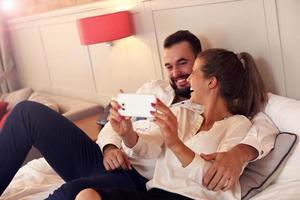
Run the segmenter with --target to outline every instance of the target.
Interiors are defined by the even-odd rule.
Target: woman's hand
[[[111,104],[110,115],[109,113],[108,120],[109,120],[111,124],[113,129],[121,136],[119,137],[123,137],[127,135],[131,132],[133,131],[132,124],[132,123],[129,117],[125,117],[120,115],[118,111],[121,107],[116,100],[112,100],[110,104]]]
[[[156,111],[151,112],[154,117],[155,123],[159,126],[163,136],[166,147],[170,149],[180,161],[183,167],[185,167],[191,163],[195,156],[195,153],[190,149],[186,146],[184,144],[179,138],[178,135],[178,124],[176,116],[174,115],[170,109],[159,100],[157,98],[156,104],[151,105],[156,109]]]
[[[118,133],[118,134],[122,139],[124,143],[127,147],[131,148],[136,144],[138,140],[138,136],[136,132],[133,129],[132,123],[130,117],[125,117],[120,115],[118,111],[121,107],[115,100],[112,100],[111,102],[111,106],[110,113],[108,119],[109,120],[114,131]]]
[[[159,126],[163,136],[165,145],[169,148],[172,149],[177,147],[181,142],[178,136],[178,124],[176,116],[175,116],[169,108],[158,99],[157,99],[156,103],[151,105],[157,110],[150,113],[154,116],[154,119],[155,123]]]

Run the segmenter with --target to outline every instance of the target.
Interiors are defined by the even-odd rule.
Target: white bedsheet
[[[63,184],[64,182],[54,171],[47,163],[44,158],[40,158],[30,162],[19,170],[12,181],[8,187],[4,192],[0,198],[0,200],[39,200],[44,199],[57,188]]]
[[[20,169],[9,186],[0,198],[0,200],[38,200],[46,198],[51,193],[60,186],[65,182],[54,172],[54,171],[43,158],[32,161]],[[262,192],[258,194],[250,200],[300,200],[300,182],[290,182],[282,182],[271,185]]]

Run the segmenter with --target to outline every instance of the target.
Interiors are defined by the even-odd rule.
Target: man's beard
[[[174,78],[172,77],[170,81],[170,84],[172,88],[173,88],[175,92],[175,96],[186,98],[190,98],[191,90],[190,92],[190,87],[180,88],[177,87],[176,82],[177,79],[182,78],[187,79],[189,76],[189,74],[183,74],[185,75],[181,75],[178,77]]]

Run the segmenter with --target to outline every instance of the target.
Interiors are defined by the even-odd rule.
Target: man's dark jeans
[[[74,199],[77,193],[83,189],[90,187],[105,188],[131,188],[141,190],[145,190],[146,179],[133,170],[128,171],[120,170],[109,172],[104,169],[102,153],[98,145],[94,142],[80,129],[67,119],[43,105],[33,102],[25,101],[18,104],[11,113],[6,122],[0,134],[0,194],[2,194],[22,164],[25,158],[32,146],[37,148],[52,167],[66,182],[62,187],[49,196],[49,199]]]

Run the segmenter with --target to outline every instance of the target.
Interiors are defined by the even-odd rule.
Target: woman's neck
[[[202,125],[200,129],[203,130],[209,130],[217,120],[218,121],[225,119],[233,114],[227,109],[226,102],[221,98],[217,97],[208,101],[207,105],[204,105],[204,110],[203,115],[204,119]]]

